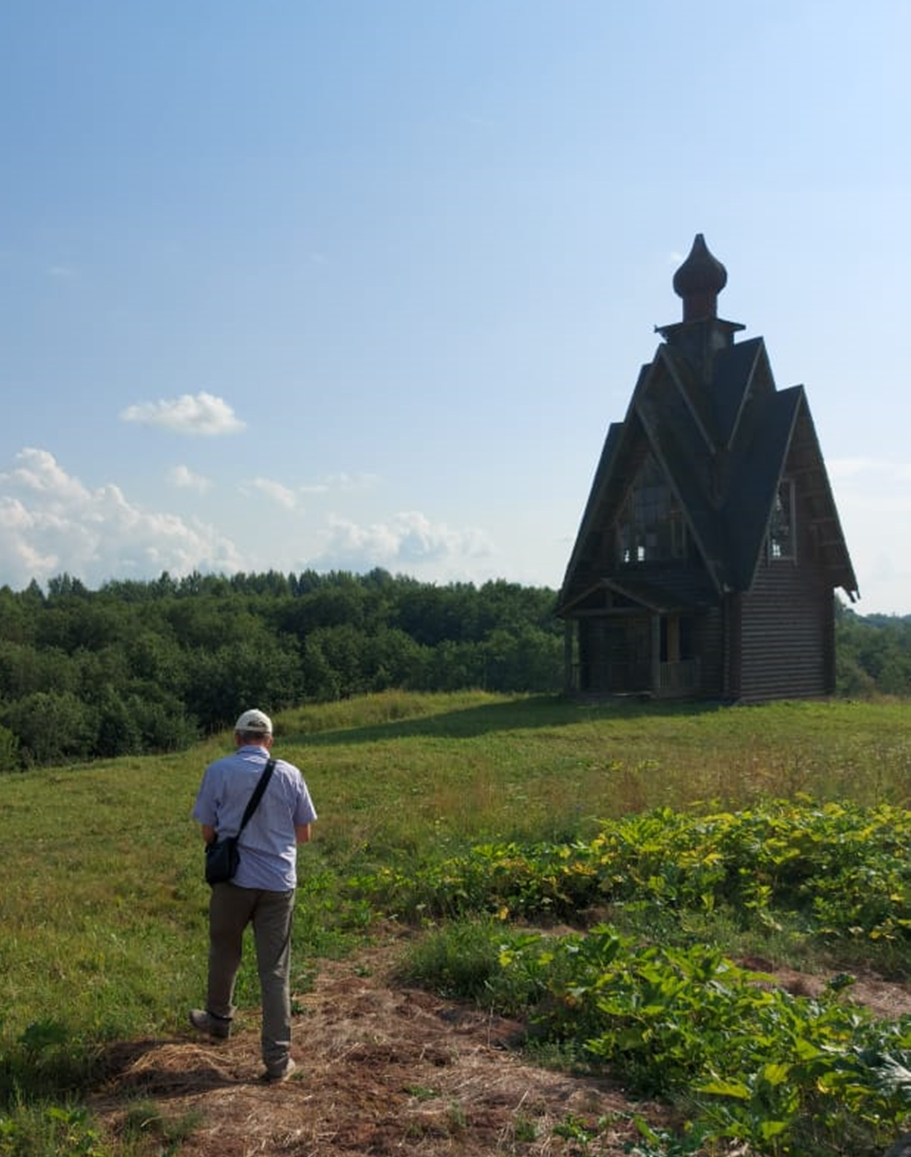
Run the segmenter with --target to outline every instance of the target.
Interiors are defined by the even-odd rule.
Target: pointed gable
[[[777,392],[763,338],[736,343],[733,335],[744,327],[716,317],[716,297],[726,282],[726,272],[698,236],[688,259],[675,276],[674,286],[684,301],[684,321],[659,329],[665,341],[639,375],[625,419],[610,426],[561,591],[558,613],[564,613],[594,590],[625,591],[645,605],[669,607],[690,599],[694,605],[728,590],[749,590],[764,552],[782,478],[800,479],[798,516],[809,522],[821,565],[833,588],[840,585],[853,600],[857,586],[803,387]],[[670,489],[692,545],[694,558],[665,569],[659,585],[654,575],[635,574],[635,563],[647,559],[624,557],[621,517],[644,462],[653,461],[659,478]]]
[[[761,556],[778,485],[784,466],[803,391],[798,387],[786,392],[769,394],[752,400],[738,429],[738,435],[731,449],[729,471],[721,515],[725,526],[728,545],[727,562],[728,585],[737,590],[748,590]]]
[[[774,391],[774,384],[771,379],[771,371],[763,339],[759,337],[735,344],[719,352],[715,359],[711,389],[717,442],[720,447],[729,447],[736,432],[741,415],[748,400],[756,393]]]

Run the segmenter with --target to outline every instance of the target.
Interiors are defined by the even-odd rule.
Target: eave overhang
[[[657,582],[632,575],[612,575],[603,577],[580,591],[558,609],[558,617],[571,618],[594,616],[603,617],[621,617],[644,611],[654,614],[690,614],[708,609],[717,603],[714,592],[707,588],[696,594],[684,595]]]

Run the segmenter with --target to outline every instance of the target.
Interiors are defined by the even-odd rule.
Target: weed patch
[[[911,1051],[911,1017],[882,1022],[842,999],[849,977],[831,984],[818,999],[800,998],[762,982],[770,979],[737,967],[718,952],[700,945],[686,950],[640,945],[603,926],[584,936],[526,938],[500,950],[504,971],[519,973],[522,987],[547,990],[535,1019],[548,1038],[572,1043],[595,1063],[604,1064],[639,1094],[689,1102],[691,1125],[701,1139],[746,1142],[756,1153],[812,1156],[834,1148],[845,1132],[866,1128],[868,1137],[882,1140],[899,1131],[908,1118]]]
[[[516,918],[576,920],[587,911],[610,907],[656,929],[671,921],[681,927],[681,916],[735,918],[741,930],[758,929],[780,933],[788,923],[823,945],[857,941],[895,947],[894,968],[906,971],[911,930],[911,868],[905,851],[911,843],[911,812],[885,804],[874,808],[803,800],[769,801],[738,813],[683,814],[665,808],[603,824],[594,839],[560,844],[480,844],[466,853],[407,872],[390,867],[351,882],[377,905],[405,918],[458,917],[483,911],[503,921]]]

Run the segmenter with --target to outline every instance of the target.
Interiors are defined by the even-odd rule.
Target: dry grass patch
[[[202,1047],[197,1040],[146,1041],[112,1047],[108,1055],[111,1076],[92,1102],[92,1110],[112,1139],[121,1136],[131,1116],[130,1106],[141,1098],[153,1099],[163,1117],[178,1120],[197,1114],[202,1124],[179,1147],[181,1157],[247,1157],[254,1154],[336,1157],[340,1154],[420,1154],[426,1156],[519,1153],[534,1157],[572,1153],[578,1143],[553,1131],[568,1121],[588,1121],[596,1135],[587,1145],[590,1154],[619,1155],[636,1134],[632,1116],[639,1112],[655,1125],[666,1121],[666,1108],[633,1102],[612,1082],[544,1070],[526,1062],[515,1049],[523,1026],[392,982],[401,947],[397,937],[354,960],[324,963],[313,991],[300,998],[303,1009],[295,1024],[295,1054],[300,1069],[286,1085],[268,1087],[259,1083],[259,1026],[255,1017],[245,1017],[230,1042]]]

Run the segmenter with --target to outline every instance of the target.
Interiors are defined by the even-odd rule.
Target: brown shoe
[[[230,1036],[231,1023],[230,1018],[219,1017],[204,1010],[194,1009],[189,1012],[189,1021],[193,1028],[216,1039],[224,1040]]]

